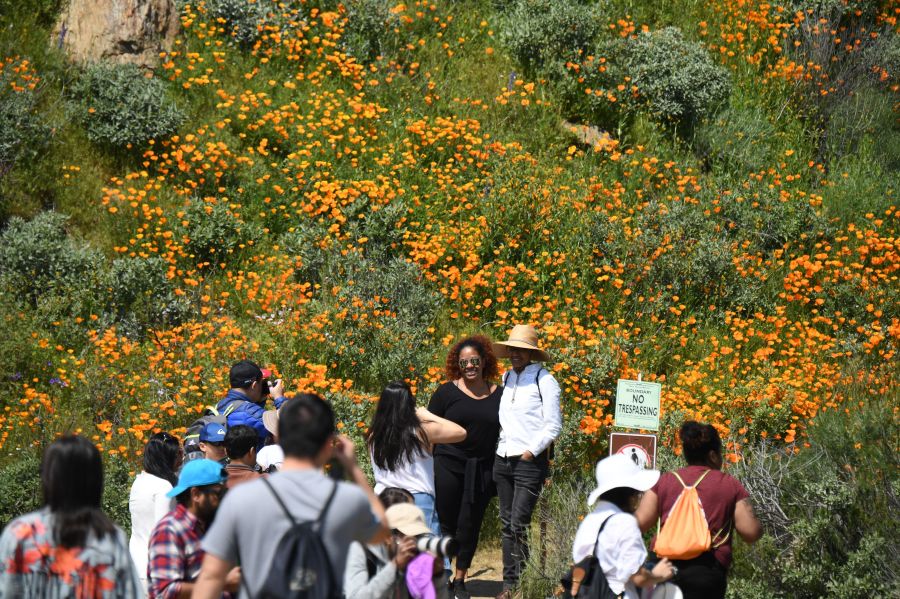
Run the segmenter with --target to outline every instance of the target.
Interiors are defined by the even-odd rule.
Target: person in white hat
[[[531,325],[515,325],[507,340],[493,344],[495,356],[509,359],[512,367],[501,377],[504,387],[500,402],[499,419],[501,427],[493,469],[493,478],[497,488],[502,529],[503,590],[497,599],[508,599],[517,585],[528,554],[527,536],[533,512],[549,470],[550,447],[561,431],[560,388],[554,377],[540,362],[550,361],[550,355],[539,346],[537,331]]]
[[[573,559],[576,564],[593,555],[597,558],[612,592],[628,599],[639,599],[637,588],[662,584],[675,574],[675,568],[665,557],[649,570],[643,565],[648,555],[634,514],[643,493],[651,488],[659,479],[660,471],[643,469],[626,455],[617,454],[598,461],[595,471],[597,486],[588,496],[588,506],[598,503],[593,511],[584,518],[577,531],[573,545]],[[573,580],[573,587],[581,581]]]

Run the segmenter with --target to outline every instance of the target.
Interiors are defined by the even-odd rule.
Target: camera
[[[419,552],[430,552],[439,557],[445,557],[452,558],[456,556],[459,549],[459,545],[455,538],[451,536],[444,536],[422,535],[417,538],[416,547]]]

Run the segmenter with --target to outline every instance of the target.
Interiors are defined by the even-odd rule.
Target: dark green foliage
[[[694,130],[693,146],[696,153],[704,159],[707,168],[720,167],[728,172],[743,174],[762,171],[771,163],[774,157],[774,148],[777,141],[775,127],[771,124],[763,111],[753,108],[728,108],[710,118],[703,120]]]
[[[134,477],[130,471],[135,466],[130,462],[120,458],[110,457],[104,461],[104,491],[102,501],[102,508],[105,514],[125,531],[126,536],[130,535],[131,523],[129,505],[130,490]]]
[[[615,59],[637,88],[637,94],[651,114],[662,122],[685,125],[692,125],[700,118],[713,112],[730,94],[730,78],[726,69],[714,63],[708,53],[700,44],[686,40],[676,27],[667,27],[657,31],[641,33],[621,45],[622,56]]]
[[[597,4],[580,2],[573,0],[519,0],[511,4],[503,18],[501,33],[501,39],[514,59],[524,68],[530,78],[570,60],[577,60],[590,48],[592,43],[602,30],[603,26]]]
[[[167,276],[168,264],[160,257],[143,258],[139,257],[128,257],[113,260],[108,275],[109,300],[112,317],[117,323],[118,331],[133,338],[143,338],[148,327],[156,328],[179,323],[188,312],[187,301],[175,293],[171,280]]]
[[[351,0],[346,3],[348,21],[341,42],[346,52],[360,61],[366,63],[371,62],[380,57],[388,59],[393,58],[400,47],[401,43],[398,30],[401,25],[399,16],[391,10],[397,4],[389,0]]]
[[[859,394],[865,401],[852,401],[847,410],[831,411],[819,416],[809,430],[809,446],[798,454],[772,445],[759,446],[745,453],[745,461],[735,465],[732,473],[740,479],[753,497],[755,511],[765,527],[766,536],[756,546],[738,546],[738,559],[729,584],[729,597],[837,598],[842,597],[894,597],[900,589],[900,569],[888,556],[896,554],[897,542],[894,532],[900,524],[900,486],[897,482],[899,439],[894,411],[896,392],[893,398]]]
[[[225,30],[239,45],[250,46],[259,39],[270,16],[277,8],[276,4],[270,0],[257,0],[253,3],[246,0],[208,0],[205,5],[207,13],[215,19],[223,23]]]
[[[35,305],[40,297],[53,294],[56,288],[60,289],[59,293],[71,294],[73,290],[85,289],[96,276],[101,263],[101,255],[69,237],[65,228],[68,217],[57,212],[43,212],[29,222],[17,217],[12,218],[0,236],[0,279],[6,288]]]
[[[46,146],[49,140],[50,130],[43,122],[38,110],[36,91],[17,81],[12,69],[22,61],[16,61],[3,66],[0,56],[0,179],[20,158],[31,158],[38,155]]]
[[[184,214],[178,231],[194,265],[215,266],[230,260],[234,254],[251,245],[262,233],[258,225],[246,223],[237,218],[224,201],[210,203],[195,198]]]
[[[37,509],[42,505],[42,497],[40,479],[40,455],[33,449],[16,451],[5,466],[0,469],[0,528],[4,528],[13,519],[21,515]]]
[[[186,117],[168,96],[165,84],[158,78],[149,77],[136,66],[98,63],[88,67],[74,87],[73,93],[79,103],[80,118],[86,130],[88,138],[93,142],[118,148],[141,145],[150,140],[165,137],[175,132]]]

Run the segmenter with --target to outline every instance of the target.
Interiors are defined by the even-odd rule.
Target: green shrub
[[[194,264],[205,267],[214,266],[230,261],[235,253],[254,243],[263,234],[257,225],[240,221],[223,201],[213,203],[198,199],[194,199],[186,211],[178,229],[188,254]]]
[[[576,0],[518,0],[511,5],[503,18],[500,37],[512,56],[524,69],[529,77],[549,69],[553,65],[565,64],[567,60],[578,60],[602,30],[602,24],[597,4],[580,2]]]
[[[147,329],[181,323],[189,308],[185,299],[176,294],[171,281],[167,276],[168,265],[161,257],[142,258],[138,257],[127,257],[114,260],[108,273],[108,286],[110,309],[118,328],[118,332],[130,337],[140,339],[144,337]]]
[[[714,63],[707,51],[698,43],[685,40],[680,30],[673,26],[651,32],[642,32],[621,45],[622,56],[616,58],[637,89],[637,93],[651,114],[663,122],[690,126],[700,118],[710,114],[727,98],[730,92],[730,79],[727,69]]]
[[[365,63],[373,62],[379,57],[390,59],[395,56],[401,45],[399,30],[401,24],[400,17],[391,10],[397,4],[391,0],[350,0],[346,5],[348,22],[345,28],[341,42],[346,53]]]
[[[136,66],[98,63],[88,67],[74,87],[73,93],[80,103],[80,115],[89,139],[93,142],[118,148],[141,145],[150,140],[164,137],[174,133],[186,117],[168,97],[165,84],[160,79],[148,77]]]
[[[27,156],[31,157],[36,156],[46,147],[50,133],[49,129],[43,122],[38,112],[36,91],[17,81],[13,68],[22,61],[4,63],[0,60],[0,178],[21,158]]]
[[[207,14],[223,24],[226,30],[239,45],[250,46],[258,40],[265,26],[270,20],[270,15],[278,6],[270,0],[257,0],[253,2],[246,0],[207,0],[205,5]]]
[[[732,473],[740,479],[753,497],[755,511],[763,524],[766,536],[751,548],[739,544],[729,589],[729,597],[783,597],[787,598],[890,597],[900,592],[900,568],[882,556],[892,554],[894,532],[900,524],[900,485],[897,481],[898,459],[894,402],[890,398],[874,396],[848,403],[849,409],[820,414],[809,428],[809,446],[794,454],[793,448],[764,444],[745,451],[744,460],[734,466]]]
[[[40,297],[57,293],[68,295],[71,290],[89,288],[98,275],[102,265],[102,259],[98,252],[90,249],[69,237],[65,228],[68,217],[59,213],[50,211],[41,213],[28,222],[16,216],[11,218],[6,228],[0,236],[0,280],[19,297],[28,300],[34,307]]]
[[[702,120],[694,130],[693,144],[696,153],[703,158],[709,167],[716,165],[731,173],[742,174],[763,171],[774,158],[774,143],[777,133],[764,112],[755,108],[729,108],[712,117]]]
[[[30,449],[13,453],[4,467],[0,469],[0,529],[4,528],[13,519],[21,515],[37,509],[42,505],[42,497],[40,479],[40,469],[41,459],[39,453]]]
[[[129,503],[130,490],[134,477],[131,471],[135,468],[132,463],[124,459],[110,457],[104,461],[104,491],[102,501],[102,508],[106,515],[125,531],[126,535],[130,535],[131,525]]]

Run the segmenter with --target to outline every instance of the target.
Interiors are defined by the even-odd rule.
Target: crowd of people
[[[11,521],[0,538],[0,597],[147,598],[232,598],[319,597],[356,599],[423,598],[469,599],[466,582],[490,500],[497,495],[502,538],[503,584],[498,599],[520,597],[519,582],[529,555],[528,536],[533,513],[548,475],[553,445],[562,428],[559,385],[542,363],[551,360],[532,326],[516,324],[507,340],[493,343],[481,334],[462,339],[450,349],[445,366],[446,380],[421,408],[408,384],[393,381],[382,391],[365,439],[374,478],[374,489],[359,463],[353,441],[338,433],[331,404],[312,393],[285,397],[283,382],[248,359],[232,365],[228,395],[189,426],[183,443],[167,432],[154,433],[144,448],[142,471],[136,476],[130,492],[131,536],[129,541],[100,509],[103,485],[102,462],[97,447],[79,435],[61,436],[46,449],[41,470],[44,508]],[[672,473],[645,470],[623,455],[603,459],[596,466],[597,487],[587,500],[595,508],[583,520],[573,541],[574,566],[562,593],[580,597],[603,581],[610,596],[638,598],[641,590],[673,581],[685,598],[724,597],[733,530],[751,543],[762,535],[745,490],[735,479],[721,472],[721,442],[714,427],[688,421],[680,431],[687,467]],[[698,494],[709,531],[716,531],[700,554],[673,553],[671,559],[662,555],[680,522],[687,492]],[[649,559],[641,534],[661,521],[658,559]],[[501,374],[499,358],[508,358],[511,367]]]

